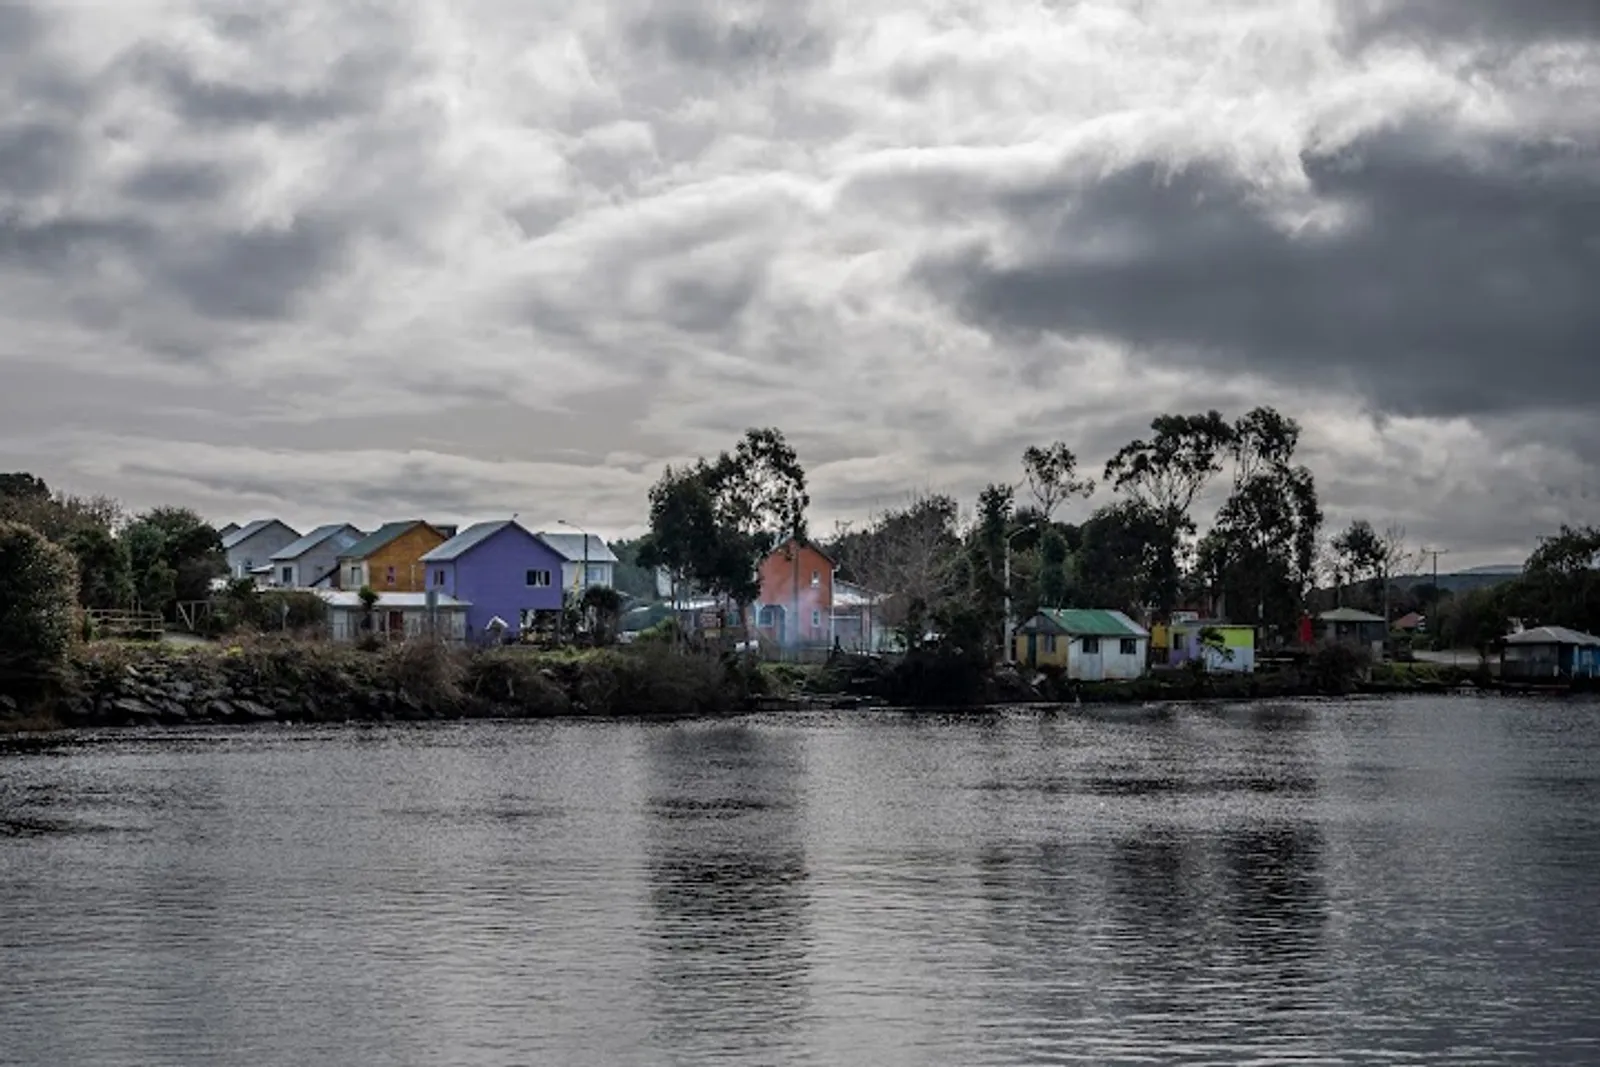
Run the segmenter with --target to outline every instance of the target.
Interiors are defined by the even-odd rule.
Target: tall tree
[[[1235,431],[1216,410],[1197,415],[1161,415],[1151,422],[1152,437],[1136,440],[1123,447],[1106,465],[1104,478],[1156,520],[1159,533],[1154,564],[1155,578],[1149,591],[1158,614],[1166,615],[1176,606],[1181,576],[1180,558],[1186,538],[1195,528],[1189,512],[1198,496],[1222,469],[1222,460],[1234,445]]]
[[[1081,544],[1077,556],[1078,585],[1074,595],[1078,607],[1114,608],[1136,614],[1145,604],[1176,600],[1177,591],[1165,540],[1167,531],[1162,518],[1138,500],[1125,499],[1097,510],[1081,528]]]
[[[957,585],[956,565],[961,543],[957,527],[959,509],[956,501],[945,494],[914,493],[903,505],[877,513],[861,530],[843,530],[828,547],[845,575],[884,598],[879,609],[883,622],[899,633],[906,648],[917,648],[926,633],[928,619],[953,596]]]
[[[130,607],[135,598],[132,567],[127,545],[104,528],[86,527],[73,533],[65,545],[76,557],[80,581],[79,594],[80,606],[91,609],[116,609]]]
[[[1078,461],[1075,453],[1062,442],[1055,442],[1045,447],[1031,446],[1024,451],[1022,460],[1026,481],[1039,512],[1046,523],[1053,521],[1054,512],[1063,503],[1075,496],[1088,497],[1094,490],[1094,480],[1080,477],[1077,472]]]
[[[20,523],[0,522],[0,680],[30,680],[53,670],[61,665],[72,640],[74,609],[77,597],[76,565],[69,552],[52,543],[37,531]]]
[[[1332,541],[1332,547],[1338,558],[1341,570],[1353,578],[1359,576],[1377,583],[1379,604],[1386,622],[1390,621],[1391,579],[1414,560],[1403,526],[1391,523],[1380,532],[1366,519],[1357,519]]]
[[[226,564],[217,530],[190,509],[163,507],[154,509],[136,518],[123,533],[131,563],[134,583],[143,609],[172,617],[177,602],[209,599],[211,580],[226,574]]]

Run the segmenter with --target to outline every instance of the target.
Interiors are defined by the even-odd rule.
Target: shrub
[[[78,587],[77,567],[70,553],[52,543],[32,528],[14,523],[0,522],[0,675],[28,678],[55,675],[64,663],[74,635]]]

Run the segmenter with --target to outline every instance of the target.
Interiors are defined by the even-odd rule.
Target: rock
[[[132,697],[123,697],[115,700],[110,704],[109,717],[112,724],[138,726],[155,724],[160,720],[158,711],[143,701]]]
[[[205,706],[204,717],[210,721],[224,723],[233,721],[236,714],[235,708],[227,701],[219,698],[210,700]]]
[[[268,722],[276,721],[277,715],[273,710],[249,699],[234,702],[234,714],[230,721],[244,724]]]
[[[0,714],[17,715],[19,708],[17,701],[12,697],[8,695],[0,695]]]
[[[169,700],[161,703],[157,709],[158,722],[164,725],[183,725],[188,723],[188,711],[180,702]]]

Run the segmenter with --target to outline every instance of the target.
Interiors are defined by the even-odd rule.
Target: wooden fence
[[[160,613],[126,610],[112,610],[96,609],[86,612],[96,635],[105,638],[159,640],[164,633],[165,623]]]

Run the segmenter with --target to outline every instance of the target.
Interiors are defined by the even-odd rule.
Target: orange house
[[[352,545],[340,556],[337,574],[339,588],[356,591],[367,585],[377,592],[426,592],[426,566],[420,558],[449,539],[446,533],[422,520],[386,523],[371,535]]]
[[[835,563],[831,558],[809,542],[791,540],[771,553],[760,567],[761,586],[760,597],[755,607],[756,628],[762,637],[784,647],[831,644]]]

